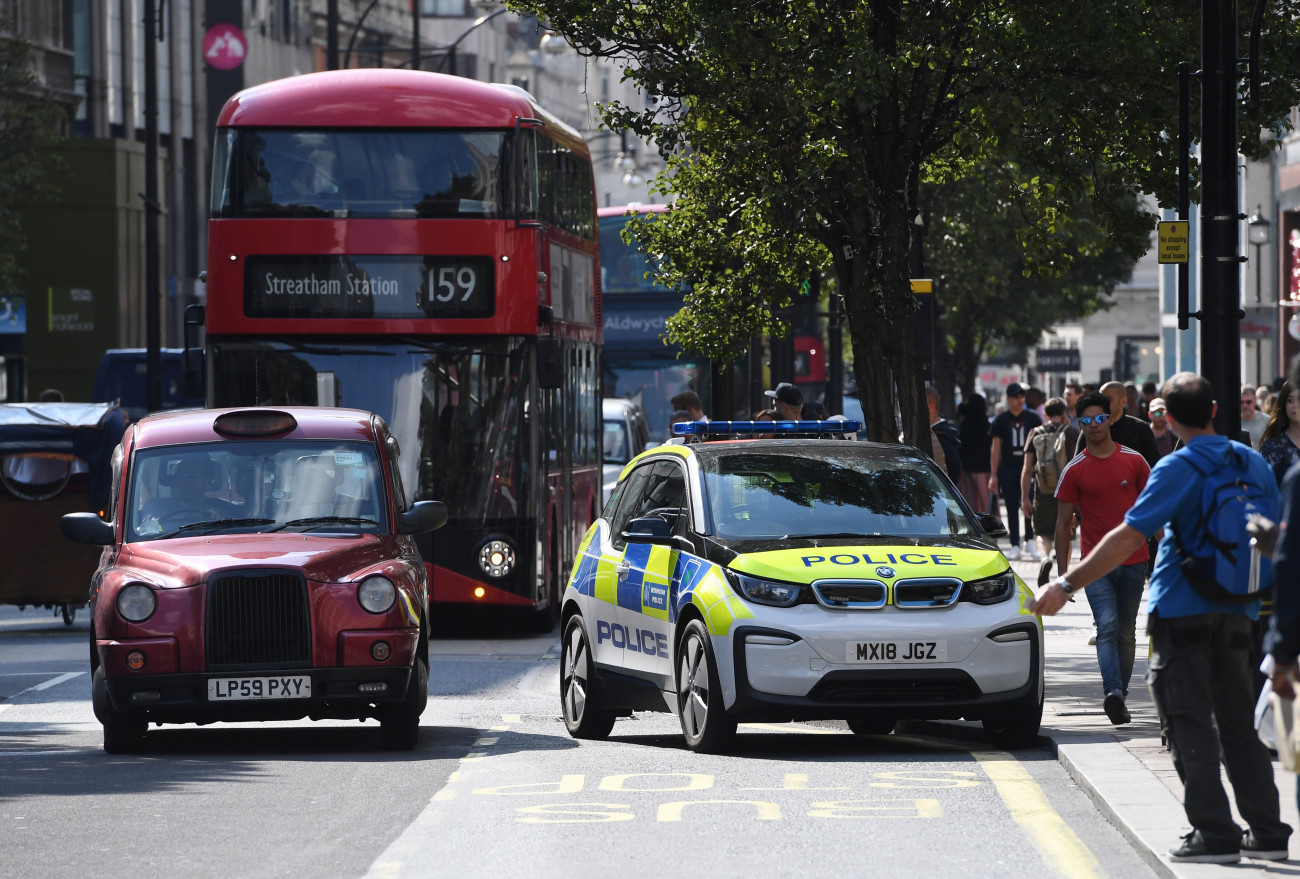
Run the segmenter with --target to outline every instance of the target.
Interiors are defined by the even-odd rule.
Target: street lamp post
[[[1262,206],[1257,205],[1255,212],[1248,219],[1248,240],[1255,250],[1256,278],[1256,290],[1255,303],[1257,308],[1262,306],[1262,294],[1261,289],[1262,267],[1261,254],[1262,248],[1270,242],[1270,221],[1262,215]],[[1256,338],[1255,342],[1256,356],[1256,379],[1258,383],[1262,378],[1262,363],[1261,340]]]

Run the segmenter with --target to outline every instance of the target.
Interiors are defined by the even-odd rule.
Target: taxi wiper
[[[368,518],[329,516],[301,518],[287,521],[267,531],[278,531],[288,527],[303,527],[312,528],[327,525],[379,525],[376,520]]]
[[[205,528],[212,529],[230,527],[275,524],[275,519],[251,517],[247,518],[226,518],[218,520],[208,520],[191,523],[181,526],[164,535],[160,535],[159,539],[171,537],[183,532]]]

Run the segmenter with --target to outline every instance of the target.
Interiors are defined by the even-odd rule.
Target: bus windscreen
[[[506,215],[505,190],[508,133],[494,131],[226,129],[218,133],[214,162],[214,217],[261,217],[500,218]]]

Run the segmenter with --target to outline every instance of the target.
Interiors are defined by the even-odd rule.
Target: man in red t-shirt
[[[1056,536],[1058,574],[1064,575],[1070,558],[1072,521],[1076,508],[1081,516],[1081,556],[1086,556],[1111,529],[1122,523],[1147,482],[1151,469],[1142,455],[1113,441],[1110,432],[1110,400],[1094,391],[1079,398],[1075,409],[1087,446],[1061,472],[1056,494],[1058,505]],[[1103,683],[1105,713],[1116,726],[1132,721],[1125,704],[1136,651],[1136,620],[1147,572],[1148,548],[1144,542],[1123,564],[1085,589],[1097,628],[1096,650]]]

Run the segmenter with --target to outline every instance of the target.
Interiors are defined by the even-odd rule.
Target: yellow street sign
[[[1160,221],[1158,225],[1158,264],[1186,264],[1189,259],[1189,225],[1187,221]]]
[[[933,293],[933,283],[932,279],[911,279],[911,292],[914,294],[929,294]]]

